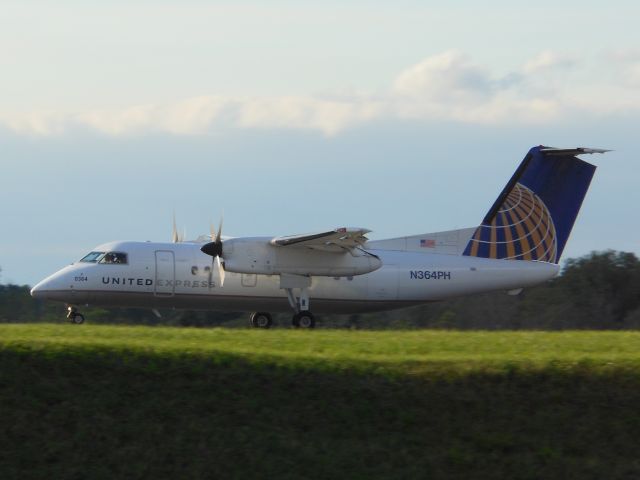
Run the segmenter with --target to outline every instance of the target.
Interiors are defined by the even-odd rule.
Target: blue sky
[[[585,158],[600,166],[564,256],[576,256],[607,248],[640,252],[640,231],[635,220],[639,174],[635,159],[640,109],[640,35],[635,24],[640,8],[632,2],[540,2],[522,7],[515,2],[463,2],[325,3],[283,2],[56,2],[26,2],[7,2],[0,18],[0,145],[0,213],[2,220],[0,243],[0,281],[31,284],[84,254],[97,244],[116,239],[169,240],[173,211],[190,238],[200,235],[224,212],[227,235],[286,235],[345,225],[369,227],[372,239],[475,225],[479,222],[529,147],[539,144],[614,148],[607,156]]]

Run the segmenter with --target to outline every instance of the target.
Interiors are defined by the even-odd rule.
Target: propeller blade
[[[216,286],[221,287],[224,285],[225,273],[221,258],[223,254],[222,229],[223,225],[223,218],[221,218],[217,233],[215,232],[213,224],[210,223],[211,242],[207,243],[200,248],[202,252],[212,257],[212,264],[209,273],[209,288],[211,288],[213,274],[214,268],[215,270]]]
[[[215,259],[216,275],[217,283],[221,288],[224,284],[225,274],[224,268],[221,261],[220,256],[216,256]]]
[[[212,224],[210,224],[211,236],[212,241],[202,246],[201,249],[202,252],[213,257],[219,256],[223,256],[223,243],[221,239],[222,233],[223,220],[221,216],[221,219],[217,233],[215,233],[214,228]]]
[[[179,243],[180,239],[179,240],[179,235],[177,231],[176,222],[175,211],[173,214],[172,237],[171,235],[172,243]]]
[[[219,227],[215,241],[217,243],[221,243],[221,236],[223,224],[223,215],[221,215],[220,224],[219,222]]]

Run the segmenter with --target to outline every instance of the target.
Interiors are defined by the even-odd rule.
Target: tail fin
[[[473,235],[462,255],[497,259],[534,260],[558,263],[596,168],[575,156],[586,153],[603,153],[608,150],[579,148],[573,149],[558,149],[539,146],[530,150]]]

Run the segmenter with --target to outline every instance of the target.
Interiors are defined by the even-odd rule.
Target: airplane
[[[186,241],[177,233],[174,222],[171,243],[120,241],[99,245],[86,255],[38,283],[30,292],[34,298],[65,302],[71,323],[80,324],[86,319],[77,306],[88,305],[150,308],[160,317],[159,309],[250,311],[250,325],[256,328],[270,328],[273,322],[271,312],[292,311],[292,326],[298,328],[314,328],[316,321],[313,312],[356,313],[397,309],[459,296],[499,290],[516,295],[525,288],[547,281],[558,274],[560,259],[596,168],[577,157],[584,154],[604,153],[610,150],[587,148],[557,148],[536,146],[531,148],[480,224],[476,227],[379,240],[368,240],[366,228],[343,227],[311,234],[273,237],[222,237],[222,220],[217,231],[193,241]]]

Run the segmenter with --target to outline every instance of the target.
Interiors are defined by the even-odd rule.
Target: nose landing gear
[[[74,324],[78,325],[84,323],[85,319],[85,318],[82,314],[77,311],[76,307],[72,306],[68,306],[68,312],[66,316],[69,321]]]

